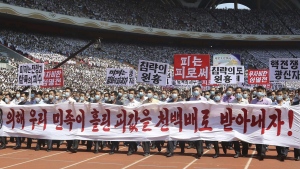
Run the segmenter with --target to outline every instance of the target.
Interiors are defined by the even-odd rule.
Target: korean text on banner
[[[43,85],[44,81],[44,63],[28,63],[26,64],[20,64],[18,68],[18,85],[21,86],[38,86]]]
[[[248,73],[248,84],[268,84],[269,82],[269,70],[262,70],[264,69],[256,70],[250,70],[249,68]]]
[[[115,68],[107,68],[106,79],[106,84],[109,85],[126,86],[131,86],[135,85],[135,70],[131,69],[126,69],[128,68],[123,69]]]
[[[210,83],[213,84],[232,84],[243,83],[244,81],[244,66],[219,66],[221,67],[215,66],[211,66],[210,71]]]
[[[169,64],[166,63],[154,62],[142,60],[139,60],[138,73],[137,82],[139,82],[156,85],[165,86],[167,85],[168,72],[169,68]]]
[[[225,141],[242,140],[250,143],[261,144],[275,145],[300,148],[300,135],[299,131],[300,115],[299,109],[283,107],[263,105],[218,104],[201,101],[194,101],[192,102],[166,103],[156,104],[147,104],[136,107],[127,107],[115,105],[103,104],[86,104],[80,103],[70,104],[44,105],[13,105],[15,106],[3,105],[0,106],[3,112],[3,122],[2,126],[3,132],[1,136],[26,137],[42,139],[79,140],[125,141],[167,140],[198,140]]]
[[[58,87],[62,87],[64,85],[63,74],[63,70],[61,69],[53,69],[49,70],[44,70],[44,82],[42,86],[41,87],[41,88]]]
[[[288,81],[286,80],[296,81],[300,80],[300,59],[292,58],[269,58],[269,63],[270,77],[270,81]]]
[[[177,80],[203,80],[208,79],[210,62],[210,55],[206,54],[175,54],[174,57],[174,79]]]

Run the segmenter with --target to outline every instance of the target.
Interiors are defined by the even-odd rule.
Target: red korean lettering
[[[66,114],[64,122],[68,125],[69,125],[69,131],[71,131],[73,127],[73,123],[75,122],[74,114],[73,116],[72,111],[73,110],[69,109],[67,111],[66,109],[67,116]]]
[[[116,128],[122,125],[122,130],[123,128],[122,133],[125,133],[126,129],[126,114],[127,114],[126,110],[122,109],[121,108],[121,113],[120,113],[116,115],[117,117],[118,118],[119,118],[116,123],[114,127]]]
[[[159,127],[162,123],[161,131],[164,132],[169,131],[169,127],[168,129],[169,123],[169,109],[167,108],[163,108],[163,110],[161,111],[159,111],[159,117],[158,115],[159,120],[157,124],[156,123],[155,127]]]
[[[111,114],[109,109],[105,109],[107,113],[103,114],[102,115],[102,121],[100,125],[100,126],[104,126],[103,129],[103,131],[107,132],[110,131],[110,114]]]
[[[133,111],[134,113],[128,115],[129,120],[127,124],[128,126],[129,124],[129,131],[131,132],[136,131],[134,132],[138,132],[138,128],[136,126],[138,122],[140,119],[140,117],[138,115],[138,111],[134,110]]]
[[[264,109],[260,109],[262,113],[262,114],[259,115],[257,120],[255,115],[252,115],[252,118],[250,126],[253,127],[257,126],[261,128],[261,134],[264,134],[265,132],[265,122],[266,110]]]
[[[178,111],[172,112],[170,115],[170,122],[174,124],[175,125],[179,125],[179,132],[182,132],[182,128],[183,124],[182,119],[183,121],[182,116],[182,109],[181,107],[177,107]]]
[[[43,109],[42,108],[42,113],[39,113],[38,116],[39,116],[38,121],[38,125],[42,124],[43,122],[43,130],[45,130],[47,125],[47,110]]]
[[[221,113],[220,120],[220,124],[224,125],[224,131],[231,131],[233,130],[232,127],[229,126],[232,126],[232,123],[235,119],[235,117],[233,117],[232,110],[231,108],[226,108],[227,111],[225,113]]]
[[[32,123],[32,129],[33,131],[35,127],[35,123],[38,121],[36,117],[35,119],[36,111],[33,109],[31,109],[30,113],[29,113],[32,118],[28,120]]]
[[[281,113],[282,115],[281,109],[275,109],[275,110],[277,114],[278,115],[274,114],[273,114],[268,117],[272,120],[271,121],[269,125],[266,130],[270,130],[272,126],[275,127],[277,127],[277,136],[279,136],[281,132],[281,126],[284,125],[284,121],[281,120]]]
[[[143,125],[142,131],[147,132],[148,131],[152,131],[152,129],[151,128],[147,128],[150,123],[149,121],[153,120],[152,119],[151,117],[147,117],[150,115],[150,111],[148,109],[144,109],[146,110],[142,110],[144,111],[142,112],[145,117],[145,118],[140,120],[141,123],[142,121]]]
[[[100,112],[94,108],[92,112],[91,112],[93,119],[89,121],[93,126],[92,132],[98,132],[99,131],[98,126],[101,120],[97,117],[100,117],[98,115]]]
[[[20,109],[20,111],[15,112],[17,113],[16,116],[16,121],[17,123],[22,125],[22,129],[21,127],[22,131],[24,129],[25,121],[24,112],[26,112],[22,109]]]
[[[209,120],[209,117],[210,111],[207,109],[203,110],[201,112],[203,115],[203,119],[201,125],[204,127],[200,128],[199,127],[199,131],[207,131],[205,130],[210,131],[214,130],[211,128],[213,127],[208,127],[209,122],[208,118]]]
[[[198,115],[198,111],[197,107],[193,107],[193,111],[195,112],[191,113],[184,113],[184,126],[193,125],[194,125],[194,133],[198,132],[198,120],[197,122]]]
[[[7,117],[8,121],[6,121],[6,124],[8,124],[12,123],[12,129],[14,129],[15,125],[15,110],[13,109],[9,109],[12,110],[8,112]]]
[[[79,108],[79,112],[82,114],[78,114],[76,117],[76,121],[77,123],[81,123],[81,132],[85,131],[84,130],[85,124],[85,114],[84,110],[80,109]]]
[[[243,133],[246,133],[247,131],[247,124],[251,122],[250,118],[249,120],[248,117],[248,113],[247,109],[243,108],[241,110],[243,111],[243,115],[239,113],[236,118],[236,120],[235,118],[237,124],[240,125],[244,124],[242,125],[244,125]]]
[[[53,122],[54,124],[59,123],[56,127],[56,130],[62,130],[63,129],[62,124],[63,126],[63,110],[62,109],[58,109],[59,113],[54,113],[53,116]]]

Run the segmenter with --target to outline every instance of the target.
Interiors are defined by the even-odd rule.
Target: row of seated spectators
[[[235,10],[186,8],[179,6],[173,6],[164,4],[159,0],[138,0],[140,1],[132,0],[65,0],[61,1],[55,0],[0,0],[1,1],[13,5],[54,13],[72,16],[117,23],[155,28],[169,29],[174,30],[217,33],[254,34],[279,34],[281,35],[300,34],[300,10]]]

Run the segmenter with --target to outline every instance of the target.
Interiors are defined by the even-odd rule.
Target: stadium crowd
[[[199,32],[222,33],[249,34],[278,34],[283,35],[296,34],[300,34],[300,10],[237,10],[207,9],[189,8],[167,5],[158,0],[144,1],[126,0],[117,0],[113,2],[109,0],[66,0],[62,1],[50,0],[0,0],[1,1],[9,4],[48,12],[92,19],[123,24],[141,26],[145,27]]]
[[[299,105],[299,98],[300,88],[296,90],[283,89],[279,90],[271,90],[267,91],[264,87],[260,86],[254,88],[250,90],[239,87],[234,88],[230,86],[225,89],[212,87],[209,90],[203,91],[200,86],[194,86],[192,91],[186,90],[181,92],[177,89],[157,91],[152,88],[145,89],[144,87],[134,88],[127,90],[120,88],[113,90],[106,89],[102,91],[96,90],[85,91],[81,90],[75,91],[71,88],[67,87],[63,90],[51,90],[47,92],[32,90],[30,93],[17,90],[12,92],[0,92],[0,104],[19,105],[23,105],[71,103],[102,103],[128,106],[132,107],[148,103],[155,103],[164,102],[168,103],[177,102],[195,101],[215,103],[227,103],[248,105],[249,104],[274,105],[285,107]],[[171,141],[167,141],[167,157],[172,157],[178,143],[182,154],[185,154],[185,148],[196,148],[196,154],[195,156],[198,160],[203,154],[204,141],[207,149],[211,149],[213,145],[216,154],[212,157],[217,159],[221,155],[219,151],[219,145],[218,141],[189,140],[181,141]],[[150,141],[137,142],[131,141],[123,143],[128,146],[128,151],[127,155],[129,156],[138,151],[138,144],[143,147],[144,156],[150,156],[150,149],[157,149],[160,153],[161,147],[166,141],[154,140],[151,147]],[[242,157],[248,157],[249,143],[242,141],[238,141],[226,142],[222,141],[221,143],[224,154],[233,149],[235,153],[234,158]],[[86,151],[91,151],[94,145],[94,153],[98,153],[108,146],[110,150],[109,154],[112,155],[119,150],[119,141],[93,141],[82,141],[86,146]],[[53,143],[57,144],[58,149],[64,140],[52,140],[38,139],[34,150],[39,151],[47,144],[46,150],[49,152],[53,149]],[[263,144],[256,144],[257,158],[263,161],[267,153],[268,146]],[[285,161],[289,151],[289,147],[276,146],[277,156],[278,160]],[[78,149],[79,140],[67,140],[67,152],[77,153]],[[20,149],[25,138],[17,137],[10,137],[10,141],[17,143],[14,149]],[[6,137],[1,137],[0,142],[1,144],[0,149],[5,149],[8,141]],[[294,148],[294,157],[296,161],[300,161],[300,149]],[[31,150],[32,144],[32,138],[27,138],[26,148]]]
[[[109,88],[111,87],[104,84],[106,76],[106,68],[136,68],[140,59],[166,63],[169,63],[172,71],[173,57],[174,54],[183,53],[207,53],[212,55],[217,54],[232,53],[241,54],[241,61],[249,66],[259,68],[268,68],[268,58],[279,57],[300,57],[300,52],[296,49],[289,50],[283,49],[236,49],[207,48],[184,47],[174,46],[163,46],[142,44],[107,42],[101,44],[102,51],[91,47],[81,53],[74,59],[67,62],[67,65],[63,66],[64,70],[65,85],[75,88],[82,88],[86,90],[97,88]],[[19,32],[5,29],[0,29],[0,42],[4,45],[16,51],[35,62],[46,63],[46,68],[50,68],[62,61],[68,56],[89,42],[86,40],[64,37],[60,37],[42,34],[34,33]],[[11,79],[12,84],[2,84],[2,90],[6,87],[11,88],[15,88],[14,82],[17,82],[16,75],[15,73],[7,73]],[[19,61],[9,58],[4,58],[8,60],[11,65],[17,67]],[[297,88],[300,87],[298,83],[290,82],[290,86]],[[8,72],[13,72],[16,70],[4,70]]]

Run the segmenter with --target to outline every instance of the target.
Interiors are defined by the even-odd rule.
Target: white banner
[[[300,148],[300,115],[299,109],[292,109],[274,106],[260,105],[219,104],[197,101],[189,102],[150,104],[142,105],[138,107],[130,108],[122,106],[103,104],[83,104],[79,103],[71,104],[15,106],[2,105],[0,106],[3,111],[2,136],[28,137],[32,138],[70,140],[76,139],[83,140],[131,141],[162,140],[198,140],[225,141],[242,140],[251,143],[275,145]]]
[[[210,73],[210,83],[213,84],[231,84],[244,83],[244,66],[211,66]]]
[[[167,86],[188,86],[186,85],[190,86],[201,85],[202,83],[202,81],[198,80],[174,80],[173,74],[174,73],[170,71],[169,73],[168,71],[167,82]]]
[[[127,68],[122,69],[116,68],[107,68],[106,71],[107,71],[106,76],[106,84],[108,85],[125,86],[131,86],[135,85],[135,70]]]
[[[292,81],[296,81],[300,80],[300,59],[292,58],[269,58],[269,66],[270,74],[269,72],[270,77],[270,81],[286,81],[290,80]]]
[[[143,60],[139,60],[138,73],[137,82],[145,83],[150,84],[162,86],[166,86],[167,84],[167,76],[169,68],[169,64],[165,63],[155,62],[147,61]]]
[[[28,63],[24,64],[20,64],[18,68],[18,85],[21,86],[39,86],[44,84],[44,63]]]

